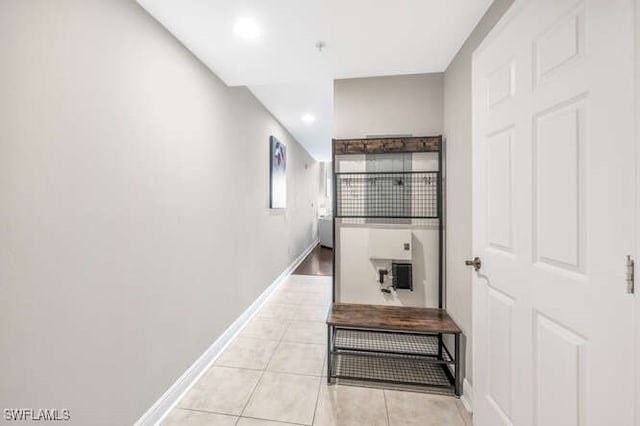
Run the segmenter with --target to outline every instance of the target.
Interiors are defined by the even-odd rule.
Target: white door
[[[482,259],[482,268],[473,278],[474,421],[477,426],[520,425],[560,426],[583,425],[600,426],[633,424],[634,404],[633,296],[625,292],[625,256],[633,251],[633,208],[635,187],[633,130],[634,126],[633,84],[634,80],[633,0],[517,0],[475,53],[473,61],[473,238],[474,254]]]

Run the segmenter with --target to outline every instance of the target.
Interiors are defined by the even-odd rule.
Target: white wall
[[[472,53],[511,4],[514,0],[495,0],[449,65],[444,75],[444,134],[446,141],[446,216],[447,220],[446,255],[447,310],[464,332],[466,339],[466,378],[471,383],[472,374],[471,367],[472,362],[471,341],[471,269],[464,265],[464,261],[473,257],[471,237],[471,207],[472,203],[471,182],[472,165],[471,156],[471,73]]]
[[[337,264],[337,300],[344,303],[353,303],[383,305],[392,305],[426,307],[438,307],[438,235],[437,228],[430,227],[399,225],[357,225],[342,225],[337,228],[338,238],[340,245],[340,258]],[[391,274],[391,260],[370,259],[370,243],[371,233],[379,229],[402,231],[410,230],[412,253],[411,259],[414,290],[393,290],[388,294],[380,291],[381,286],[378,281],[378,268],[387,269]],[[384,287],[390,287],[390,277],[386,277]]]
[[[334,138],[357,138],[369,135],[382,135],[411,134],[415,136],[431,136],[443,134],[443,81],[444,77],[442,73],[423,74],[334,80]]]
[[[420,136],[440,135],[443,130],[443,73],[336,80],[334,84],[334,138],[362,137],[370,135],[409,134]],[[412,225],[413,267],[414,291],[401,290],[387,294],[380,291],[380,286],[376,279],[377,269],[381,267],[390,269],[391,261],[370,260],[368,249],[368,237],[372,229],[407,229],[406,225],[361,224],[348,221],[337,226],[336,235],[340,248],[336,253],[336,281],[338,300],[342,302],[438,307],[438,228],[431,225]],[[340,171],[371,171],[364,156],[346,155],[341,157],[336,166]],[[418,155],[412,156],[412,170],[437,170],[437,164],[432,155]],[[379,161],[380,171],[402,170],[387,164],[390,160]]]
[[[202,353],[316,236],[315,218],[319,187],[319,166],[245,88],[227,88],[132,0],[5,0],[0,3],[0,297],[0,407],[69,408],[74,425],[121,425],[133,423]],[[288,207],[285,212],[268,210],[269,135],[275,135],[289,147]]]

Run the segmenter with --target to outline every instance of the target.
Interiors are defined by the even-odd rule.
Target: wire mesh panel
[[[403,357],[388,357],[372,356],[355,352],[342,352],[338,354],[332,354],[332,368],[331,375],[337,378],[371,380],[383,382],[433,386],[450,388],[453,384],[445,370],[446,366],[430,362],[423,359],[409,356]]]
[[[439,218],[438,198],[439,172],[379,172],[357,173],[339,173],[335,174],[336,184],[336,217],[350,218]]]
[[[429,357],[437,357],[441,354],[443,361],[451,364],[453,360],[448,352],[443,347],[441,353],[439,350],[439,341],[437,336],[433,335],[424,335],[400,333],[393,333],[373,331],[367,331],[344,329],[336,329],[334,339],[335,350],[354,350],[383,353],[396,354],[411,354]]]

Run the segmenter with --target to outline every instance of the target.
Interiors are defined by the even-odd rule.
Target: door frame
[[[640,154],[640,0],[635,0],[634,4],[635,12],[634,16],[635,70],[634,93],[635,91],[635,127],[634,131],[635,135],[635,154],[636,160],[635,175],[635,207],[634,216],[636,219],[634,224],[635,228],[634,237],[635,237],[633,258],[636,264],[635,273],[636,277],[635,282],[635,304],[634,309],[635,325],[635,350],[634,359],[637,361],[632,370],[635,376],[635,387],[634,391],[635,395],[634,420],[636,426],[640,426],[640,296],[637,295],[640,291],[640,274],[638,271],[640,267]]]

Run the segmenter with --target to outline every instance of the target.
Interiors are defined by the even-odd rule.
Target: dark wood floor
[[[293,273],[299,275],[310,275],[331,276],[333,273],[333,258],[332,249],[323,247],[318,244],[314,249],[303,261]]]

